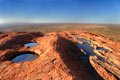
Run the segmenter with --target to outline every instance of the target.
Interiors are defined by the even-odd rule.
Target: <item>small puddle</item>
[[[82,43],[77,43],[77,46],[83,50],[87,55],[86,57],[85,55],[81,56],[81,58],[86,59],[84,60],[89,61],[89,57],[88,56],[93,56],[97,56],[98,59],[102,61],[105,61],[102,57],[98,56],[94,53],[94,49],[91,45],[90,47],[90,43],[86,43],[80,44]]]
[[[33,54],[29,53],[27,53],[19,55],[15,57],[10,61],[17,63],[20,62],[29,61],[33,60],[37,58],[38,57]]]
[[[87,40],[82,38],[78,38],[78,40],[83,41],[89,41],[91,40]]]
[[[48,37],[50,35],[45,35],[42,37]]]
[[[105,61],[102,57],[98,56],[97,57],[98,59],[104,62],[105,62]]]
[[[90,43],[84,43],[82,44],[78,43],[77,46],[82,49],[83,49],[83,50],[88,56],[93,55],[94,55],[94,51],[93,53],[94,48],[90,46]]]
[[[33,47],[39,45],[39,43],[28,43],[23,45],[26,47]]]
[[[101,47],[97,47],[97,50],[105,50],[103,51],[108,52],[110,51],[106,49]]]

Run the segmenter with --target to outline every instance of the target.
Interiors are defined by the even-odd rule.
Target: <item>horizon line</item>
[[[1,24],[104,24],[107,25],[105,24],[111,25],[109,24],[114,25],[120,25],[119,23],[98,23],[86,22],[3,22],[5,23],[0,23]]]

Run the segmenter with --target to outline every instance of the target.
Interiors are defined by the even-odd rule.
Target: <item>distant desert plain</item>
[[[13,32],[43,32],[41,33],[54,32],[68,31],[72,31],[81,30],[91,32],[99,34],[109,38],[113,40],[118,40],[116,41],[120,42],[120,25],[114,24],[74,24],[70,23],[72,24],[68,23],[70,24],[60,23],[62,24],[58,23],[60,24],[56,23],[53,24],[51,23],[47,24],[10,24],[0,25],[0,32],[6,32],[4,33],[8,32],[6,33]]]

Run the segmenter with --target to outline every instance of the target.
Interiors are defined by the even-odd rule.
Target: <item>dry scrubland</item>
[[[30,25],[23,25],[22,28],[20,26],[16,26],[18,27],[14,29],[15,28],[11,29],[11,32],[41,32],[45,33],[47,32],[62,31],[68,31],[79,30],[83,30],[91,32],[95,32],[102,35],[110,38],[111,39],[116,40],[120,42],[120,25],[100,25],[96,24],[98,25],[94,24],[34,24]]]

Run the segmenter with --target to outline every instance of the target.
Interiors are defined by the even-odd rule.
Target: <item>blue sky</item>
[[[43,22],[47,23],[51,22],[55,23],[54,22],[60,23],[62,22],[83,23],[103,23],[116,24],[120,24],[120,0],[0,0],[0,23],[7,22],[39,22],[43,23]]]

